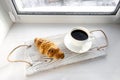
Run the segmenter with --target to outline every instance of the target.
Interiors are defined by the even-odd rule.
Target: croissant
[[[64,58],[64,54],[53,42],[40,38],[35,38],[34,41],[35,46],[37,47],[38,51],[44,55],[45,55],[51,58],[58,59],[63,59]]]

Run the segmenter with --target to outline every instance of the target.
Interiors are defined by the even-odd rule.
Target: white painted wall
[[[4,39],[12,24],[12,22],[6,10],[5,11],[5,7],[1,6],[4,4],[0,2],[0,45]]]

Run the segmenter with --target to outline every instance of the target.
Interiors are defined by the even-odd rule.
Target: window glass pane
[[[103,13],[108,12],[114,12],[119,2],[119,0],[13,0],[13,2],[14,2],[16,6],[15,6],[18,12],[22,13],[26,12],[30,13],[31,12],[105,12]]]

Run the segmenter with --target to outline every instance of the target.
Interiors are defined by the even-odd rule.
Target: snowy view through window
[[[27,13],[32,12],[114,12],[114,9],[115,11],[117,5],[118,5],[119,0],[13,0],[13,1],[15,4],[18,11],[22,13],[23,12],[29,12]]]

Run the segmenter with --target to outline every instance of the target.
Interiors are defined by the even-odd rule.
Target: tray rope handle
[[[30,45],[20,45],[16,47],[8,54],[7,58],[8,62],[23,62],[29,64],[31,67],[32,65],[33,64],[29,62],[24,60],[14,60],[10,59],[10,57],[16,49],[21,48],[19,47],[23,47],[27,46],[25,47],[30,48],[32,46]]]
[[[103,48],[108,47],[109,44],[108,39],[104,31],[102,30],[93,30],[91,31],[90,32],[90,33],[98,31],[102,32],[105,38],[106,42],[106,44],[102,46],[93,48],[92,49],[98,48],[96,49],[99,50]]]

